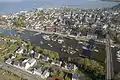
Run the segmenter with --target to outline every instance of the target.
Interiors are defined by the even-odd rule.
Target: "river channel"
[[[64,54],[66,53],[62,50],[64,48],[65,50],[69,50],[69,52],[71,52],[70,49],[71,50],[75,51],[75,55],[72,57],[80,57],[78,56],[82,53],[82,49],[83,45],[79,43],[80,42],[76,40],[71,38],[62,37],[56,38],[56,35],[50,35],[42,33],[37,35],[34,35],[38,32],[31,31],[27,31],[29,30],[24,31],[21,33],[17,32],[19,31],[13,30],[12,30],[0,28],[0,34],[3,34],[13,36],[19,36],[21,39],[30,41],[30,42],[39,46],[42,48],[56,51],[58,52],[61,58],[65,58],[68,57],[68,54]],[[106,53],[105,50],[105,44],[99,44],[95,45],[96,48],[99,52],[92,51],[91,55],[92,57],[92,59],[94,59],[98,61],[105,62]],[[116,58],[116,54],[117,50],[120,50],[117,48],[112,48],[113,57],[113,61],[114,71],[115,73],[120,72],[120,63],[118,62],[117,62]],[[54,40],[57,39],[61,39],[65,41],[62,43],[61,44],[56,41],[50,40],[52,39],[48,40],[46,40],[42,37],[44,36],[46,35],[53,38],[54,36]]]

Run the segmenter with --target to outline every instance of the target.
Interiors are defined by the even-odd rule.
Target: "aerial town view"
[[[120,80],[120,0],[0,0],[0,80]]]

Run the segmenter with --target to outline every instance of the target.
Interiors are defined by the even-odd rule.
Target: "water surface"
[[[114,6],[118,4],[118,2],[110,2],[106,1],[94,0],[11,0],[13,1],[9,0],[0,0],[0,13],[11,13],[18,12],[22,10],[30,10],[34,8],[38,8],[40,7],[44,8],[53,7],[57,7],[68,6],[72,7],[85,8],[99,8],[110,7]]]

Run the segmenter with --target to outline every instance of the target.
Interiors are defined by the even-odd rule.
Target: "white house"
[[[18,41],[13,39],[11,40],[9,41],[13,43],[17,42]]]
[[[34,72],[34,74],[41,76],[43,72],[41,69],[35,69]]]
[[[32,58],[34,59],[29,59],[25,65],[25,69],[27,69],[35,65],[36,61],[36,59]]]
[[[40,58],[41,54],[39,53],[35,53],[35,58],[38,59]]]
[[[106,23],[103,27],[103,29],[105,29],[106,30],[108,26]]]
[[[47,70],[45,70],[42,75],[43,80],[44,79],[50,76],[50,72]]]
[[[41,58],[43,61],[47,61],[51,58],[45,56],[41,56]]]
[[[55,60],[50,63],[53,65],[61,66],[62,62],[62,61]]]
[[[30,53],[33,54],[34,52],[34,50],[31,50]]]
[[[69,63],[66,65],[65,65],[64,69],[70,70],[74,70],[74,71],[78,69],[78,67],[76,65]]]
[[[72,80],[84,80],[84,76],[80,76],[79,74],[72,74]]]
[[[5,61],[5,63],[10,64],[13,62],[11,61],[13,60],[9,59]]]
[[[25,51],[23,50],[25,49],[21,48],[17,50],[16,53],[21,54]]]
[[[35,69],[34,72],[34,74],[39,75],[41,78],[45,79],[50,76],[50,72],[47,70]]]

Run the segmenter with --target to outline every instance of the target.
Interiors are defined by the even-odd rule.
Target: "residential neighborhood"
[[[78,80],[120,80],[120,45],[120,6],[117,2],[113,2],[114,5],[107,0],[105,4],[101,1],[98,1],[101,7],[97,8],[95,6],[92,8],[88,8],[89,5],[87,5],[87,8],[80,8],[80,4],[74,2],[70,3],[72,0],[68,1],[64,0],[70,5],[63,5],[59,7],[52,5],[54,7],[45,7],[45,2],[46,3],[53,4],[48,0],[44,0],[47,2],[42,1],[44,4],[44,6],[40,8],[38,7],[38,3],[36,4],[32,1],[25,1],[25,3],[28,2],[28,4],[24,4],[24,0],[20,1],[23,5],[20,5],[19,1],[15,2],[17,6],[13,8],[16,9],[21,6],[20,10],[19,9],[14,12],[4,14],[0,14],[0,66],[0,70],[7,70],[2,75],[4,76],[5,73],[14,74],[21,78],[21,80]],[[83,0],[89,3],[90,5],[91,0]],[[22,7],[30,5],[29,7],[26,7],[26,9],[22,9]],[[99,4],[94,0],[92,4]],[[31,4],[35,4],[33,9],[29,8],[34,6]],[[61,0],[57,2],[62,4]],[[10,6],[11,3],[8,2]],[[78,4],[77,6],[73,4]],[[104,6],[108,5],[108,7]],[[12,80],[12,78],[8,79]]]
[[[36,75],[41,77],[41,79],[48,79],[48,78],[53,76],[55,75],[53,70],[52,72],[51,70],[54,66],[58,71],[60,70],[61,72],[61,69],[64,74],[61,75],[63,76],[67,75],[67,73],[68,72],[69,72],[68,74],[72,74],[70,75],[72,76],[65,76],[71,79],[69,80],[78,80],[80,78],[84,78],[83,74],[82,74],[78,76],[74,77],[74,75],[77,75],[76,71],[78,70],[78,66],[74,65],[76,64],[70,63],[66,63],[65,62],[58,59],[52,58],[48,56],[46,56],[42,53],[37,53],[39,52],[38,50],[40,50],[40,47],[37,47],[37,52],[36,50],[35,52],[36,48],[34,51],[34,49],[28,50],[27,47],[25,49],[25,46],[28,46],[28,43],[27,43],[23,41],[21,42],[23,43],[18,46],[22,45],[20,46],[22,47],[15,48],[14,51],[11,52],[11,50],[9,54],[6,55],[8,56],[4,56],[3,61],[7,64],[20,69],[29,73],[33,75]],[[15,39],[12,39],[12,44],[13,46],[16,43],[20,42],[20,39],[19,41]],[[11,40],[9,40],[10,36],[9,38],[4,38],[0,37],[6,42],[11,42]],[[64,62],[65,64],[63,65]],[[56,54],[58,54],[57,52]],[[52,52],[51,53],[52,55]]]

